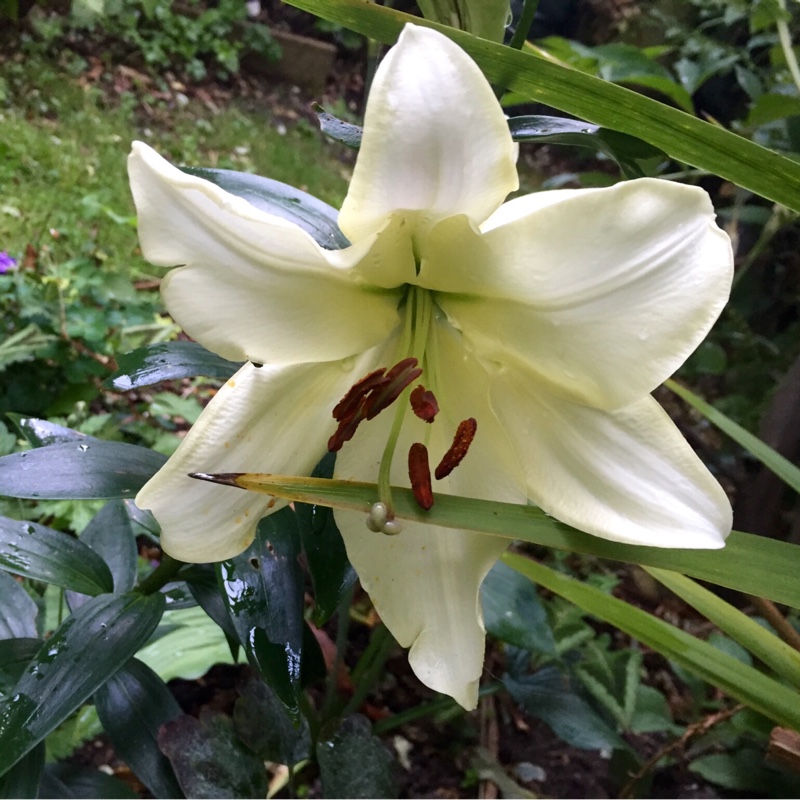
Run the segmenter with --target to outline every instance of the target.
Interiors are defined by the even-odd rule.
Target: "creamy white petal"
[[[409,252],[396,247],[395,241],[377,235],[352,247],[337,251],[325,251],[299,226],[265,212],[205,180],[180,172],[143,143],[135,143],[129,161],[130,182],[138,214],[139,237],[143,253],[150,262],[162,266],[187,265],[171,271],[161,284],[168,310],[185,331],[210,349],[231,360],[279,364],[336,360],[368,349],[384,339],[397,323],[397,293],[368,285],[359,270],[362,263],[368,271],[406,274],[415,265]]]
[[[423,284],[459,294],[443,294],[439,301],[453,324],[462,329],[481,356],[529,372],[553,390],[579,402],[603,408],[621,407],[648,393],[673,373],[705,337],[727,301],[733,272],[733,258],[728,236],[716,226],[711,202],[704,190],[647,179],[622,183],[610,189],[571,192],[546,204],[537,196],[511,201],[488,222],[480,236],[461,217],[440,224],[430,237],[419,280]]]
[[[162,529],[163,550],[179,560],[199,563],[225,559],[240,553],[252,541],[258,521],[269,512],[286,504],[272,502],[269,496],[187,477],[189,473],[262,472],[293,475],[308,475],[326,451],[327,441],[336,427],[330,410],[353,384],[376,366],[375,349],[353,360],[282,367],[245,365],[216,394],[167,464],[142,488],[135,501],[139,507],[152,510]]]
[[[632,544],[677,548],[720,548],[731,529],[731,506],[725,494],[655,399],[648,395],[625,408],[609,412],[582,406],[551,394],[506,368],[491,383],[491,403],[515,443],[526,473],[529,498],[557,519],[599,537]]]
[[[461,213],[480,223],[487,218],[518,185],[514,147],[503,112],[477,65],[457,45],[436,31],[408,24],[377,70],[368,98],[363,138],[349,191],[339,217],[339,225],[351,241],[357,241],[382,227],[391,213],[405,210],[409,227],[423,232],[434,221]]]
[[[465,708],[475,708],[483,660],[485,635],[478,594],[481,581],[508,543],[500,538],[402,521],[403,531],[394,537],[368,531],[362,513],[334,511],[352,563],[384,622],[402,645],[412,647],[408,658],[417,676],[429,687],[452,696]],[[407,412],[392,468],[392,484],[408,487],[407,454],[413,441],[426,443],[433,469],[452,442],[458,422],[472,416],[478,421],[477,435],[464,461],[443,481],[434,481],[433,491],[521,503],[527,502],[517,455],[488,407],[486,372],[464,352],[456,333],[440,325],[430,340],[428,356],[435,359],[441,374],[424,373],[419,382],[435,390],[441,411],[432,424],[426,424]],[[338,453],[335,476],[343,479],[375,481],[393,415],[393,407],[369,423]]]

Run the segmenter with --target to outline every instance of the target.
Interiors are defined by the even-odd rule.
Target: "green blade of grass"
[[[650,567],[646,567],[647,572],[716,625],[721,630],[739,643],[778,674],[800,689],[800,653],[755,621],[733,606],[687,577],[668,571]]]
[[[461,46],[477,63],[490,81],[532,99],[605,127],[631,134],[663,150],[676,160],[716,174],[756,193],[795,210],[800,210],[800,164],[756,144],[724,129],[624,88],[536,56],[475,37],[468,33],[361,0],[286,0],[289,4],[388,44],[394,43],[407,22],[437,29]]]
[[[670,378],[664,383],[667,387],[696,409],[708,420],[740,445],[775,474],[795,491],[800,493],[800,469],[775,450],[688,389]]]
[[[503,558],[506,563],[534,582],[561,596],[593,616],[607,622],[689,670],[741,702],[767,716],[780,725],[800,729],[800,694],[718,649],[647,613],[599,590],[516,554],[506,554]]]
[[[448,528],[476,531],[568,551],[588,554],[604,558],[666,569],[800,608],[800,584],[796,575],[800,546],[736,531],[731,533],[723,550],[673,549],[622,544],[587,534],[557,521],[536,507],[481,500],[436,493],[434,507],[424,512],[417,504],[410,489],[392,487],[396,517]],[[253,474],[203,475],[204,479],[231,485],[234,492],[246,488],[297,502],[361,511],[365,516],[379,497],[376,484],[312,478]]]

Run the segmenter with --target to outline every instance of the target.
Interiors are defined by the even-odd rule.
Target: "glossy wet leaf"
[[[32,798],[41,797],[39,787],[45,764],[45,748],[44,743],[40,743],[15,764],[7,773],[0,778],[0,800],[16,798]]]
[[[373,734],[368,720],[360,715],[353,715],[342,720],[338,729],[334,733],[320,737],[316,750],[323,792],[325,798],[390,798],[398,797],[394,774],[394,760],[380,739]]]
[[[27,441],[34,447],[40,447],[55,444],[74,441],[98,441],[97,438],[46,420],[9,412],[7,415]]]
[[[19,638],[37,638],[36,618],[38,611],[36,604],[20,583],[5,572],[0,572],[0,640]]]
[[[235,373],[241,365],[227,360],[207,350],[196,342],[180,341],[172,341],[151,344],[117,357],[118,370],[106,380],[106,385],[118,391],[126,391],[167,381],[200,376],[225,381]]]
[[[101,557],[85,544],[68,535],[35,523],[0,517],[0,569],[57,585],[61,587],[92,596],[111,591],[113,587],[113,580],[110,570]]]
[[[181,709],[164,682],[148,667],[134,657],[94,693],[94,700],[98,715],[117,755],[122,758],[156,798],[179,798],[183,796],[170,762],[158,747],[158,733],[160,726],[182,714]]]
[[[568,681],[555,666],[546,666],[531,675],[516,677],[505,675],[502,680],[514,700],[533,716],[545,722],[555,734],[572,746],[584,749],[606,749],[625,748],[625,743],[611,726],[581,697],[570,687]]]
[[[309,758],[311,746],[310,732],[306,718],[301,716],[298,725],[288,713],[283,703],[266,683],[254,677],[250,677],[239,690],[240,695],[235,704],[233,714],[234,727],[239,738],[251,750],[264,760],[282,764],[292,765]]]
[[[666,154],[659,149],[633,136],[580,121],[550,116],[531,115],[515,117],[508,120],[510,130],[515,141],[560,144],[588,148],[603,153],[617,163],[627,178],[643,177],[645,173],[637,161],[654,158],[667,159]]]
[[[165,724],[159,733],[159,745],[171,763],[184,794],[193,798],[264,798],[267,791],[267,777],[262,760],[243,745],[235,735],[231,720],[218,712],[203,710],[199,720],[185,714]]]
[[[274,180],[250,174],[227,170],[196,168],[183,168],[184,172],[210,181],[230,193],[243,198],[261,210],[294,223],[311,235],[319,245],[327,249],[340,249],[348,246],[349,242],[338,227],[338,212],[332,207],[303,191]]]
[[[535,586],[525,577],[501,562],[497,562],[489,572],[481,586],[481,596],[485,627],[490,634],[505,642],[525,650],[551,655],[555,655],[555,642],[546,612],[536,592]]]
[[[158,594],[147,596],[131,593],[124,595],[103,595],[90,600],[64,621],[48,640],[44,642],[18,682],[0,705],[0,774],[4,773],[84,702],[142,646],[156,627],[163,611],[164,599]]]
[[[461,46],[476,62],[490,82],[519,93],[529,99],[605,127],[635,136],[662,150],[676,160],[713,173],[774,201],[800,212],[800,164],[717,126],[622,87],[526,52],[515,50],[450,27],[361,0],[288,0],[289,4],[387,44],[395,42],[405,24],[409,22],[438,30]]]
[[[297,521],[309,571],[313,585],[315,606],[312,618],[315,625],[320,626],[330,618],[347,592],[357,580],[357,576],[348,559],[343,540],[335,521],[332,509],[321,505],[296,504]],[[313,477],[332,477],[336,454],[328,454],[312,473]]]
[[[133,523],[129,515],[126,503],[121,500],[111,500],[99,511],[80,535],[79,541],[89,547],[102,558],[111,571],[113,582],[113,592],[119,594],[132,590],[136,581],[138,552]],[[68,591],[67,599],[72,610],[85,601],[87,596]]]
[[[0,495],[33,499],[99,499],[132,497],[166,461],[166,456],[146,448],[124,443],[99,440],[77,442],[64,442],[0,457]]]
[[[304,579],[297,560],[300,549],[299,536],[294,512],[288,507],[260,521],[254,542],[245,552],[233,559],[220,563],[218,567],[229,609],[240,642],[251,661],[289,710],[297,714],[297,694],[300,690],[304,624],[303,615]]]
[[[39,638],[29,638],[0,639],[0,695],[7,695],[22,676],[26,667],[36,654],[42,643]]]

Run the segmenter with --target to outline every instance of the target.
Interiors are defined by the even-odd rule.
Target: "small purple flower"
[[[5,251],[0,251],[0,274],[3,274],[17,267],[17,261],[6,253]]]

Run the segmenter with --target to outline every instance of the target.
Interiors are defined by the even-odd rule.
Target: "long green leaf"
[[[627,603],[533,561],[515,554],[506,554],[503,558],[505,562],[534,582],[565,598],[593,616],[611,624],[714,685],[728,694],[783,726],[800,729],[800,694],[707,643]]]
[[[713,424],[729,436],[797,492],[800,493],[800,469],[760,439],[746,430],[714,407],[682,385],[670,379],[664,384],[697,410]]]
[[[477,63],[490,81],[530,98],[604,127],[631,134],[663,150],[675,159],[719,175],[756,193],[795,210],[800,210],[800,165],[722,128],[621,87],[531,54],[515,50],[442,25],[361,0],[286,0],[289,4],[388,44],[395,42],[403,26],[409,22],[437,29],[459,44]]]
[[[687,577],[669,571],[653,568],[646,568],[649,573],[665,586],[694,608],[772,669],[800,690],[800,653],[755,621],[733,606]]]
[[[394,487],[392,491],[396,516],[443,527],[476,531],[568,551],[588,554],[604,558],[666,569],[800,608],[800,581],[796,580],[800,546],[733,530],[722,550],[698,550],[649,547],[617,543],[587,534],[557,521],[536,507],[480,500],[436,493],[433,509],[426,512],[419,507],[409,489]],[[360,511],[366,515],[378,498],[377,486],[373,484],[313,478],[291,478],[270,475],[248,474],[246,479],[242,476],[218,476],[217,481],[234,485],[235,480],[245,481],[249,488],[294,501]]]

